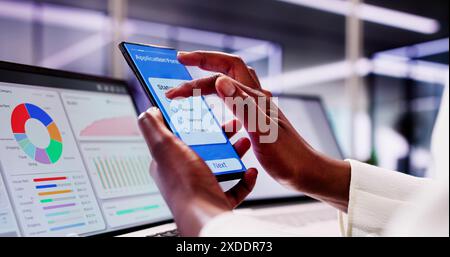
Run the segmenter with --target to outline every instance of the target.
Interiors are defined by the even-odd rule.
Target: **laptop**
[[[149,165],[151,158],[137,125],[137,112],[125,82],[123,81],[4,62],[0,62],[0,236],[62,237],[69,236],[103,236],[118,235],[171,222],[173,217],[148,172]]]
[[[0,236],[44,236],[48,237],[81,236],[178,236],[169,210],[148,173],[148,168],[151,158],[136,123],[137,109],[126,83],[122,81],[87,75],[4,62],[0,63]],[[324,229],[324,222],[335,222],[336,212],[329,207],[313,201],[299,193],[290,191],[280,186],[265,173],[250,150],[244,158],[246,165],[256,167],[260,170],[257,186],[243,206],[237,210],[264,220],[293,228],[311,229],[312,235]],[[336,157],[342,157],[319,98],[285,95],[279,98],[281,107],[305,138],[317,149]],[[224,189],[237,182],[222,183]],[[243,130],[240,135],[245,136]]]

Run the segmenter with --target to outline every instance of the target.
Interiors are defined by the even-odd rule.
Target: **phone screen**
[[[148,93],[151,94],[153,101],[161,111],[166,121],[175,135],[192,148],[206,163],[215,175],[221,175],[235,173],[241,173],[246,171],[244,165],[202,96],[196,96],[184,99],[169,100],[165,95],[166,91],[180,85],[184,82],[192,80],[192,78],[185,66],[178,62],[177,57],[177,51],[173,49],[127,43],[123,43],[125,50],[135,67],[138,76],[141,76],[141,83],[145,83]]]

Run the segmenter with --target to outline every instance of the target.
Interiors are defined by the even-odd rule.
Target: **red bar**
[[[61,180],[65,180],[68,178],[66,177],[54,177],[50,178],[37,178],[32,180],[35,182],[41,182],[50,181]]]

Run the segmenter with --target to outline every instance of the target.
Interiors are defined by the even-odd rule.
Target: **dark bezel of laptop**
[[[127,94],[132,98],[130,93],[130,89],[128,85],[125,81],[116,79],[84,74],[45,68],[9,62],[0,61],[0,75],[5,71],[10,71],[12,76],[0,76],[0,83],[1,82],[15,83],[20,84],[51,87],[60,88],[64,88],[64,86],[59,85],[49,85],[37,80],[27,78],[24,76],[14,76],[14,73],[22,73],[33,74],[39,76],[47,76],[65,79],[72,79],[84,81],[89,81],[98,83],[104,83],[113,84],[117,86],[121,86],[125,89]],[[164,220],[147,224],[101,233],[89,236],[90,237],[106,237],[119,235],[133,232],[165,224],[172,223],[173,219]],[[135,102],[133,98],[134,109],[137,115],[138,110]],[[95,87],[95,84],[91,85]]]

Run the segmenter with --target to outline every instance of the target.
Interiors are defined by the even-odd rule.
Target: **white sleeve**
[[[413,211],[416,207],[416,202],[412,200],[416,193],[425,190],[434,183],[428,179],[414,177],[397,172],[391,171],[373,166],[356,161],[349,160],[351,167],[351,178],[348,211],[347,215],[340,215],[341,226],[343,235],[348,236],[377,236],[381,235],[394,214],[400,209],[404,210],[409,208]]]
[[[304,235],[293,232],[289,228],[271,223],[265,222],[249,216],[232,212],[227,212],[216,217],[205,225],[200,233],[200,237],[276,237],[299,236],[304,236]]]

